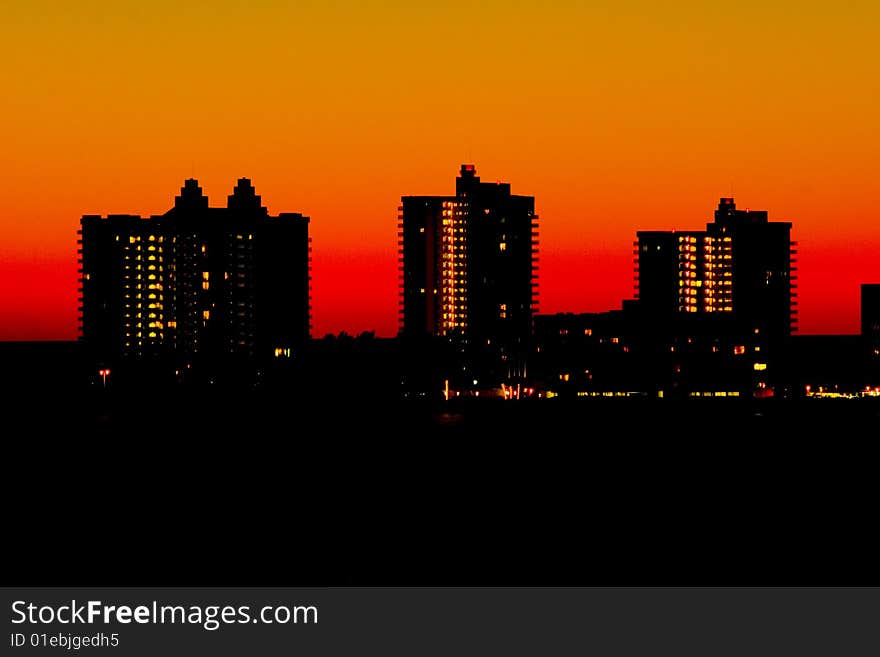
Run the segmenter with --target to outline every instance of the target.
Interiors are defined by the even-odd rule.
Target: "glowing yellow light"
[[[767,369],[767,364],[765,363],[760,363],[756,362],[755,364],[754,362],[754,370],[757,371],[763,371]]]

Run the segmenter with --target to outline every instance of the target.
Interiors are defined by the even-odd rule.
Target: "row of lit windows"
[[[150,242],[156,242],[160,243],[164,242],[164,237],[160,235],[151,235],[145,236],[143,240]],[[141,236],[129,236],[129,244],[136,244],[141,242]],[[117,240],[118,242],[118,235]]]
[[[164,339],[164,333],[160,332],[151,331],[147,332],[147,337],[151,339]],[[127,333],[126,338],[130,339],[133,337],[140,339],[143,337],[143,332],[137,332],[136,334],[132,333]],[[126,343],[127,348],[131,343]]]

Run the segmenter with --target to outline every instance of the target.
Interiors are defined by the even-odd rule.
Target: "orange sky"
[[[81,213],[160,213],[169,208],[184,178],[197,176],[214,204],[222,204],[239,176],[250,176],[271,212],[299,211],[312,216],[314,333],[375,329],[386,336],[396,331],[396,217],[400,194],[450,194],[460,162],[474,162],[483,179],[511,181],[514,193],[534,194],[541,219],[541,311],[612,309],[632,293],[631,243],[636,229],[699,228],[709,219],[719,196],[733,194],[742,208],[768,209],[772,219],[792,221],[799,246],[801,329],[806,332],[856,332],[859,282],[880,281],[877,171],[880,152],[879,2],[756,2],[497,2],[307,1],[35,0],[4,6],[0,115],[0,339],[68,339],[76,336],[75,232]]]

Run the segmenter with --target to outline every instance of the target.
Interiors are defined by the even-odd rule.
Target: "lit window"
[[[202,314],[204,320],[209,320],[210,318],[210,311],[208,310],[204,310]]]
[[[736,355],[741,355],[745,353],[745,347],[742,345],[739,345],[735,346],[733,351],[735,356]]]
[[[502,251],[506,251],[506,242],[500,242],[499,246],[499,250]]]
[[[207,281],[203,281],[202,284],[202,289],[205,290],[209,290],[210,288],[210,283]]]
[[[755,364],[754,362],[754,370],[757,371],[763,371],[767,369],[767,364],[765,363],[760,363],[756,362]]]

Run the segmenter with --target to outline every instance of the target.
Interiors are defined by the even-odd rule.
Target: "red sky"
[[[170,207],[184,177],[197,176],[214,204],[222,204],[239,176],[250,177],[271,212],[298,211],[312,216],[314,334],[372,329],[385,336],[397,330],[396,219],[400,195],[451,193],[459,164],[473,161],[483,179],[511,181],[514,193],[534,195],[541,220],[541,311],[610,310],[632,294],[631,242],[637,229],[699,228],[710,218],[718,197],[734,195],[740,208],[769,209],[771,220],[792,221],[799,246],[801,330],[805,332],[854,332],[858,327],[858,283],[880,281],[880,224],[877,213],[880,97],[878,3],[856,1],[842,5],[744,0],[728,7],[693,0],[658,4],[644,0],[607,3],[607,7],[569,0],[550,3],[349,1],[157,2],[35,0],[5,8],[0,123],[0,339],[72,339],[76,333],[75,230],[82,213],[161,213]]]

